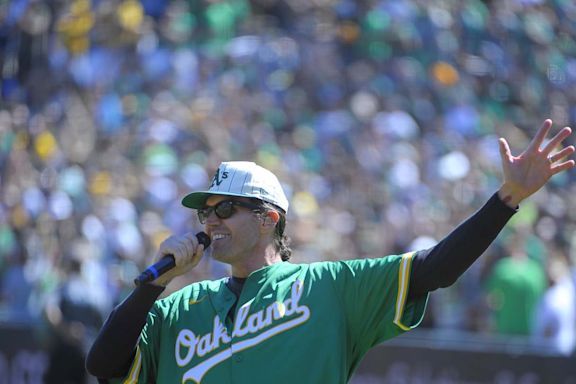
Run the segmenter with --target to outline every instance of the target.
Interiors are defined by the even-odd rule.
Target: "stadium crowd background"
[[[288,227],[296,262],[381,256],[431,246],[480,206],[499,187],[500,171],[497,137],[504,136],[519,150],[547,116],[558,126],[576,125],[576,4],[568,0],[542,1],[297,0],[215,1],[96,0],[50,1],[15,0],[0,2],[1,86],[0,117],[0,313],[3,321],[63,324],[86,344],[110,309],[132,289],[134,277],[148,264],[159,243],[169,234],[201,230],[193,212],[180,206],[180,197],[191,190],[205,187],[219,162],[229,159],[253,160],[274,171],[284,183],[292,201]],[[558,318],[575,318],[576,297],[570,276],[576,257],[575,173],[556,176],[544,189],[528,200],[496,242],[456,285],[433,294],[424,327],[447,328],[490,334],[552,335],[559,326],[533,326],[532,314],[555,313]],[[205,258],[199,267],[177,283],[223,276],[226,268]],[[558,348],[564,353],[572,352],[575,323],[571,333]],[[504,308],[522,297],[529,297],[526,308]]]

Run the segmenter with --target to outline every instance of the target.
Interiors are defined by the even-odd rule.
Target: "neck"
[[[282,260],[280,254],[275,251],[272,247],[267,247],[262,257],[258,258],[251,258],[241,263],[231,265],[232,269],[232,276],[240,278],[246,278],[253,272],[264,267],[272,265],[283,261]]]

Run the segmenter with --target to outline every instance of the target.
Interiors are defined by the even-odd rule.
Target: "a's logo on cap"
[[[226,171],[221,172],[219,167],[213,177],[210,187],[211,188],[215,186],[219,186],[224,180],[228,178],[228,172]]]

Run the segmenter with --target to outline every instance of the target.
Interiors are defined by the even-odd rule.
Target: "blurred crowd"
[[[576,5],[573,1],[369,0],[140,0],[0,0],[0,320],[20,322],[46,320],[51,324],[82,324],[88,333],[98,328],[113,306],[133,288],[133,279],[150,261],[159,243],[171,233],[202,230],[194,214],[179,204],[185,192],[205,188],[220,161],[251,159],[277,173],[292,201],[287,223],[296,262],[374,257],[429,247],[482,205],[498,188],[501,181],[497,137],[506,136],[515,151],[523,147],[545,118],[552,117],[556,128],[576,124]],[[556,175],[544,189],[528,200],[487,253],[452,287],[433,294],[424,326],[528,336],[551,341],[563,354],[573,351],[576,325],[573,265],[576,259],[576,173]],[[224,276],[226,267],[207,259],[170,289],[194,280]]]

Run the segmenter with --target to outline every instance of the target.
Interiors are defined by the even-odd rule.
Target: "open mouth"
[[[224,239],[229,237],[229,235],[219,234],[213,234],[212,237],[212,241],[216,241]]]

